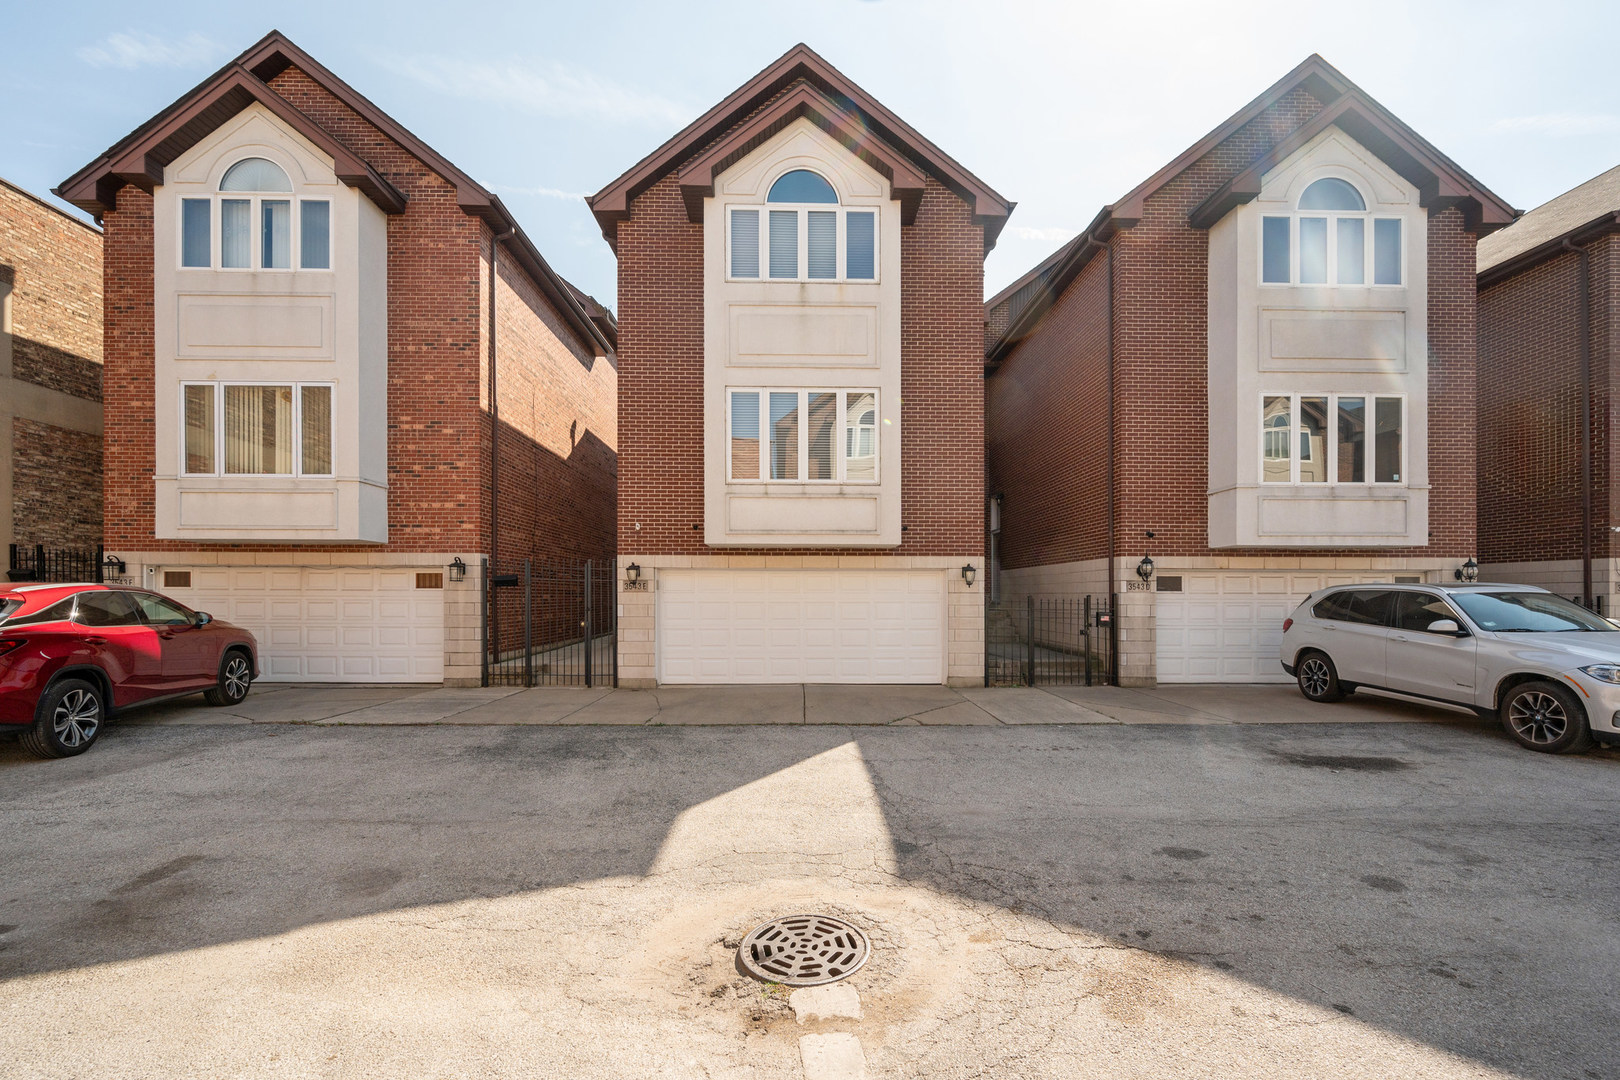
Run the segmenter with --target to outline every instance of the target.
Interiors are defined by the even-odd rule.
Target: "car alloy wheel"
[[[233,700],[241,700],[248,692],[251,679],[250,668],[245,658],[239,653],[233,653],[227,660],[223,674],[223,682],[227,696]]]
[[[93,692],[81,689],[74,689],[65,694],[52,713],[52,726],[55,736],[63,746],[71,750],[86,744],[95,738],[101,722],[101,703]]]
[[[1542,745],[1554,743],[1563,738],[1569,729],[1570,720],[1562,702],[1549,693],[1533,691],[1521,695],[1512,702],[1509,712],[1509,720],[1516,734],[1527,743]]]
[[[1308,697],[1315,699],[1327,694],[1333,678],[1325,660],[1317,656],[1310,656],[1301,664],[1298,677],[1301,688]]]

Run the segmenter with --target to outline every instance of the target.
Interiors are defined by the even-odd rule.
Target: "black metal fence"
[[[484,685],[542,686],[546,685],[617,686],[616,613],[616,568],[612,560],[569,562],[522,560],[493,567],[486,585]]]
[[[1027,597],[990,603],[986,610],[986,686],[1085,685],[1111,685],[1117,683],[1111,598],[1090,595],[1078,597]]]
[[[28,545],[10,544],[8,577],[11,582],[49,582],[56,583],[101,582],[103,578],[103,549],[99,547],[82,549],[49,549],[42,545]]]

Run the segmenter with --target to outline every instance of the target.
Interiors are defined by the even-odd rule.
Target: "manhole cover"
[[[739,957],[746,972],[761,980],[796,987],[819,985],[844,979],[862,967],[869,957],[869,945],[864,934],[852,925],[829,915],[791,915],[770,921],[752,930],[743,940],[739,948]]]

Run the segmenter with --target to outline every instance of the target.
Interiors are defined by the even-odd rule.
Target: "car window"
[[[8,629],[17,626],[43,624],[70,621],[74,606],[74,597],[68,597],[35,612],[15,617],[5,622]]]
[[[1348,590],[1327,596],[1313,608],[1313,614],[1320,619],[1381,626],[1386,624],[1393,594],[1387,590]]]
[[[179,605],[157,595],[146,593],[134,593],[134,597],[146,622],[153,625],[167,626],[176,625],[190,625],[192,621],[190,613]]]
[[[1394,627],[1401,630],[1426,632],[1432,623],[1441,620],[1455,620],[1461,627],[1461,621],[1457,615],[1443,599],[1435,594],[1412,592],[1402,592],[1397,594],[1394,622]]]
[[[134,604],[126,593],[114,591],[97,591],[78,594],[73,622],[88,627],[112,627],[140,625],[140,619]]]
[[[1616,632],[1614,625],[1570,601],[1549,593],[1521,592],[1459,592],[1452,595],[1455,601],[1480,628],[1495,632]]]

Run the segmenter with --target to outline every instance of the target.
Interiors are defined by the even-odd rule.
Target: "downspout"
[[[1591,415],[1592,385],[1590,325],[1590,257],[1587,249],[1566,239],[1561,245],[1564,250],[1574,252],[1578,258],[1578,301],[1577,308],[1580,376],[1580,426],[1582,593],[1584,607],[1592,609],[1594,601],[1592,563],[1593,559],[1592,533],[1593,529],[1592,448]]]
[[[498,442],[499,418],[497,368],[497,314],[496,299],[498,284],[498,250],[501,243],[515,234],[514,228],[498,234],[492,230],[490,253],[489,335],[489,386],[491,417],[491,443],[490,562],[493,573],[498,573]]]
[[[1114,308],[1115,295],[1114,264],[1111,241],[1101,241],[1106,256],[1107,288],[1107,314],[1106,323],[1107,345],[1106,388],[1108,414],[1106,480],[1107,492],[1107,568],[1110,602],[1110,683],[1117,685],[1119,668],[1118,647],[1118,608],[1115,587],[1116,509],[1115,445],[1116,427],[1114,383],[1115,379]]]

